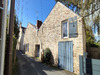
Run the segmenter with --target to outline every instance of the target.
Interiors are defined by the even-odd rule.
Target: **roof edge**
[[[30,25],[37,31],[38,29],[34,27],[36,25],[32,25],[34,24],[28,22],[27,28],[29,24]]]
[[[69,8],[59,1],[55,4],[59,3],[65,7],[72,12],[78,16],[81,17],[81,16],[76,13]]]

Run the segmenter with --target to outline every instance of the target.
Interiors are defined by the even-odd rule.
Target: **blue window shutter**
[[[77,17],[76,16],[72,19],[74,20],[70,20],[70,17],[69,20],[69,35],[70,39],[72,37],[77,37]]]

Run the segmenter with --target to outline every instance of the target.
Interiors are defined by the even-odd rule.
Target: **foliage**
[[[84,27],[89,20],[93,22],[93,23],[92,27],[94,24],[94,30],[96,25],[98,28],[97,27],[99,33],[100,31],[99,32],[100,25],[99,27],[100,14],[99,16],[100,10],[100,0],[55,0],[56,2],[59,1],[61,2],[69,8],[76,12],[77,13],[81,16],[83,17],[83,21],[82,19]],[[88,18],[88,20],[85,19]],[[97,12],[98,10],[98,14]],[[91,16],[93,17],[90,17]],[[85,28],[86,30],[86,27]]]
[[[19,70],[17,69],[19,69],[18,65],[18,61],[16,59],[16,48],[17,42],[19,31],[18,23],[18,19],[15,13],[14,18],[14,30],[13,39],[13,43],[12,56],[12,75],[18,75],[19,74]],[[17,71],[17,72],[16,73],[16,71]]]
[[[100,39],[97,43],[100,48]]]
[[[93,31],[93,27],[90,25],[86,25],[86,30],[85,28],[86,32],[86,47],[99,47],[98,43],[96,43],[96,41]]]
[[[47,48],[44,50],[43,57],[43,62],[46,63],[50,63],[51,56],[51,52],[49,48]]]
[[[87,24],[86,31],[86,42],[87,48],[89,46],[95,42],[95,38],[93,34],[93,32],[91,26],[88,26]]]
[[[12,69],[12,75],[20,75],[19,67],[17,58],[16,61],[16,62]]]
[[[13,42],[12,55],[12,65],[13,69],[12,70],[15,68],[16,64],[16,48],[17,40],[19,32],[18,21],[18,19],[16,15],[14,15],[14,31],[13,38]],[[6,52],[5,52],[7,56],[8,51],[7,48],[8,50],[9,38],[9,30],[8,32],[9,25],[8,27],[9,19],[9,13],[7,16],[7,25],[6,30],[7,28],[6,37]],[[9,58],[5,56],[5,60],[7,60]],[[6,62],[5,63],[6,65]],[[13,73],[13,75],[14,75],[14,74]],[[17,74],[16,73],[16,75],[17,75]]]
[[[14,18],[14,30],[13,39],[13,43],[12,56],[12,65],[14,68],[16,61],[16,48],[17,42],[19,31],[18,23],[18,19],[15,13]]]
[[[86,46],[89,47],[98,47],[98,44],[94,41],[96,41],[94,36],[93,31],[91,26],[87,25],[86,28]]]
[[[17,39],[18,39],[19,30],[18,23],[18,19],[15,13],[14,18],[14,34]]]
[[[14,30],[13,39],[13,43],[12,56],[12,64],[13,62],[12,66],[14,64],[16,55],[15,53],[16,49],[17,40],[19,32],[18,21],[18,19],[15,13],[14,18]],[[8,31],[7,31],[6,35],[7,33],[6,40],[7,38],[6,43],[6,47],[7,45],[9,40],[8,41],[9,36]],[[10,27],[8,27],[9,19],[9,15],[7,15],[7,29]],[[8,47],[5,48],[7,49]]]
[[[13,36],[13,44],[12,57],[12,65],[14,65],[16,61],[15,62],[16,58],[16,51],[15,53],[16,49],[17,40],[15,36]]]

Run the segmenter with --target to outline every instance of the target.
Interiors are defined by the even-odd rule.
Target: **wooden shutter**
[[[70,39],[72,37],[77,37],[77,16],[76,16],[72,18],[69,18],[69,35]]]

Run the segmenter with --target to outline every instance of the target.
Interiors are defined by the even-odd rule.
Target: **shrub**
[[[43,53],[43,62],[48,64],[49,62],[50,64],[51,56],[51,52],[49,48],[46,48]]]

